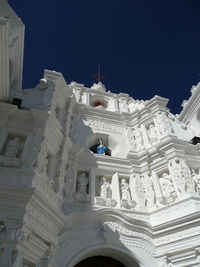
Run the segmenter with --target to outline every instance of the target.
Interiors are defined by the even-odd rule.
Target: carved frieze
[[[121,134],[122,132],[122,127],[121,127],[118,125],[112,124],[114,123],[107,123],[102,121],[88,120],[84,120],[85,125],[86,125],[90,127],[94,130],[96,130],[100,131],[104,133],[106,132],[110,133],[109,132],[117,134]]]

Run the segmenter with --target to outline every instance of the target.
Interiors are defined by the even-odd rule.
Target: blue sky
[[[43,69],[55,70],[62,73],[68,83],[75,81],[90,87],[95,80],[89,75],[96,72],[98,63],[101,64],[102,73],[108,75],[103,81],[107,89],[117,93],[122,92],[127,93],[136,99],[150,99],[156,94],[170,99],[168,106],[173,113],[180,113],[182,100],[187,99],[190,95],[190,87],[200,81],[200,36],[199,32],[200,24],[200,0],[136,0],[72,0],[62,1],[44,0],[40,1],[26,0],[9,0],[10,4],[21,18],[26,26],[23,88],[30,88],[35,86],[43,75]]]

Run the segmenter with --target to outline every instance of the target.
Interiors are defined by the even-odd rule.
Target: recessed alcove
[[[108,105],[107,99],[106,101],[103,97],[95,96],[97,95],[93,96],[92,95],[91,102],[91,106],[97,108],[102,108],[107,109]]]
[[[94,134],[95,135],[89,137],[87,141],[88,146],[89,150],[96,154],[97,154],[97,148],[100,144],[100,140],[101,140],[103,145],[107,147],[106,152],[105,150],[105,155],[110,156],[111,156],[112,152],[112,151],[109,144],[109,136],[101,133],[98,133]]]

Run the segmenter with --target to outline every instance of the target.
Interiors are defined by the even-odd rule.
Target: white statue
[[[8,141],[7,145],[6,146],[6,150],[4,156],[8,157],[9,158],[16,158],[21,151],[22,145],[22,144],[19,137],[16,137]]]
[[[161,134],[162,135],[171,134],[173,133],[173,129],[168,117],[167,116],[165,112],[159,112],[156,116],[156,118],[157,126]]]
[[[155,195],[152,182],[151,177],[147,172],[142,178],[143,187],[145,198],[145,204],[147,208],[153,208],[151,207],[155,206]]]
[[[186,189],[187,193],[193,194],[194,192],[195,194],[195,183],[193,179],[192,180],[191,172],[189,168],[183,159],[182,161],[181,159],[182,170],[182,174],[185,178],[186,185]]]
[[[125,178],[124,177],[121,181],[121,192],[122,198],[121,196],[122,200],[132,201],[131,200],[130,192],[130,188],[128,184],[129,183],[127,183]]]
[[[108,183],[105,177],[102,177],[102,183],[100,189],[100,197],[105,198],[111,198],[111,187],[110,183]]]
[[[158,133],[157,130],[153,124],[152,123],[149,127],[148,134],[151,142],[157,141],[158,137]]]
[[[192,170],[192,178],[195,182],[196,183],[197,191],[200,191],[200,174],[198,174],[194,171],[196,170]]]
[[[133,129],[129,128],[127,130],[127,135],[129,142],[130,145],[133,150],[137,147],[136,146],[135,140],[134,133]]]
[[[169,162],[169,167],[170,175],[172,178],[173,183],[177,186],[175,187],[176,191],[179,196],[184,194],[186,191],[186,187],[185,178],[186,177],[182,176],[182,168],[179,160],[173,160]]]
[[[139,128],[137,127],[136,126],[134,133],[136,146],[137,150],[139,150],[143,148],[143,139],[142,134]]]
[[[81,173],[78,177],[77,192],[77,193],[82,194],[87,194],[87,190],[88,184],[89,182],[87,176],[86,178],[86,173]]]
[[[171,175],[173,181],[176,185],[178,195],[183,195],[187,192],[188,193],[194,193],[195,191],[195,184],[191,176],[191,172],[186,163],[183,159],[179,159],[181,160],[172,160],[169,164],[170,175]]]
[[[167,173],[163,173],[162,177],[160,178],[160,182],[162,189],[164,197],[168,198],[172,196],[171,195],[175,192],[174,186],[168,174]]]
[[[143,176],[137,175],[136,174],[135,185],[135,189],[134,191],[136,195],[136,199],[137,207],[142,208],[142,209],[145,208],[145,194],[143,186]]]

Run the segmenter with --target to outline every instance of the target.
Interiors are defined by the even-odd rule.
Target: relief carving
[[[173,129],[170,121],[165,112],[160,111],[160,112],[157,113],[156,118],[156,125],[161,135],[161,136],[173,134]]]
[[[158,133],[156,128],[154,124],[151,124],[149,127],[148,133],[149,137],[151,143],[153,143],[157,142],[158,138]]]
[[[145,204],[146,208],[150,208],[150,209],[154,207],[155,207],[155,202],[156,204],[155,198],[155,194],[153,185],[152,180],[150,173],[144,173],[146,174],[142,175],[142,181],[144,193],[145,199]]]
[[[140,150],[144,148],[144,143],[142,133],[139,127],[135,127],[134,134],[136,146],[136,150]]]
[[[132,208],[130,207],[134,208],[136,204],[133,200],[132,202],[130,188],[125,178],[122,178],[120,186],[121,194],[121,206],[125,208]]]
[[[196,183],[196,190],[200,195],[200,173],[196,173],[196,171],[194,170],[192,170],[192,175],[191,173],[193,181]]]
[[[97,179],[97,195],[99,195],[99,197],[96,197],[95,200],[96,204],[101,206],[105,206],[114,207],[116,206],[116,202],[113,198],[112,200],[112,187],[109,179],[103,176],[104,177],[99,177],[99,179]],[[99,180],[99,184],[98,186],[98,182]]]
[[[181,197],[185,195],[185,193],[187,193],[191,194],[195,193],[195,184],[193,179],[192,178],[190,170],[187,165],[185,161],[182,159],[178,159],[176,160],[171,160],[169,163],[169,167],[170,175],[171,177],[177,193],[179,197]]]
[[[166,202],[170,202],[174,201],[177,196],[173,183],[168,173],[165,172],[161,175],[163,176],[159,179],[161,186],[164,198],[168,201]]]

